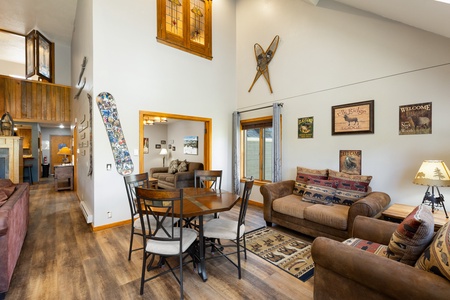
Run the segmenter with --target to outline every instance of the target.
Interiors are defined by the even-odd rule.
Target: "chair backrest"
[[[194,170],[194,185],[195,187],[204,188],[209,188],[217,190],[221,190],[222,174],[222,170]]]
[[[133,174],[125,176],[124,175],[124,180],[126,188],[129,203],[130,207],[131,216],[132,220],[138,213],[135,201],[136,201],[135,187],[145,187],[145,188],[149,187],[149,180],[148,173],[141,173],[139,174]]]
[[[245,218],[247,210],[250,195],[253,187],[254,181],[253,177],[250,177],[252,178],[246,180],[244,183],[244,188],[241,199],[241,204],[238,222],[238,231],[242,224],[245,224]]]
[[[181,227],[172,226],[177,222],[178,218],[182,221],[183,203],[183,189],[173,190],[160,190],[135,187],[137,205],[142,227],[147,229],[143,235],[144,237],[144,245],[146,244],[148,239],[162,241],[178,241],[182,242],[182,234],[180,234]]]

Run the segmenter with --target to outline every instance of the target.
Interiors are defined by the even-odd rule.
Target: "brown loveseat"
[[[386,193],[380,192],[370,192],[365,196],[350,205],[337,204],[333,203],[326,205],[302,201],[302,196],[295,194],[296,181],[292,180],[287,180],[279,182],[262,185],[260,189],[264,199],[264,218],[268,227],[274,223],[314,237],[321,236],[327,237],[341,241],[347,239],[350,235],[354,220],[356,216],[361,215],[375,218],[381,216],[381,212],[387,207],[390,202],[390,198]]]
[[[204,168],[203,163],[195,162],[187,162],[187,171],[179,172],[178,171],[172,174],[168,172],[170,167],[158,167],[150,169],[149,176],[152,178],[158,179],[158,187],[165,189],[174,189],[188,187],[194,187],[194,170],[203,170]]]
[[[29,183],[22,183],[14,185],[9,179],[0,179],[0,193],[3,199],[8,196],[4,196],[3,191],[12,187],[13,192],[6,200],[4,204],[0,206],[0,296],[8,291],[13,272],[21,251],[22,246],[27,232],[29,221]]]
[[[315,263],[314,278],[314,299],[397,299],[401,300],[408,299],[450,299],[450,281],[443,277],[388,258],[379,256],[327,238],[317,237],[312,245],[312,257]],[[392,235],[399,225],[398,224],[376,219],[359,216],[355,220],[353,230],[354,237],[388,246]]]

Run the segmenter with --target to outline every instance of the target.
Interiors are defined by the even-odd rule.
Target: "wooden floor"
[[[69,191],[54,192],[53,181],[49,180],[31,186],[29,230],[17,265],[14,273],[9,291],[6,295],[7,300],[20,299],[179,299],[179,287],[172,275],[168,274],[146,283],[143,297],[139,295],[140,277],[142,261],[141,252],[133,252],[131,261],[127,261],[130,229],[129,225],[93,232],[87,224],[81,212],[75,192]],[[313,278],[304,283],[260,258],[248,252],[248,259],[243,262],[243,272],[241,281],[237,277],[237,269],[223,258],[207,260],[208,281],[203,283],[190,263],[184,270],[184,299],[313,299]],[[263,218],[262,208],[250,206],[248,211],[246,221],[248,231],[265,225]],[[231,212],[221,213],[221,218],[237,217],[238,210],[236,206]],[[135,245],[141,245],[142,241],[138,238]]]

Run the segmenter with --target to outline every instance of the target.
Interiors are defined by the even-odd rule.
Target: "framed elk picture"
[[[335,106],[332,106],[332,135],[349,134],[374,133],[374,100],[370,100],[368,101],[358,102],[354,103]]]
[[[339,157],[339,171],[344,173],[357,175],[361,175],[361,169],[362,151],[360,150],[340,150]]]
[[[432,134],[432,105],[431,101],[426,103],[415,104],[400,106],[399,109],[399,135],[426,134]]]

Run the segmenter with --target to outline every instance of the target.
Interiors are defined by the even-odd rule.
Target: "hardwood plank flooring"
[[[22,299],[179,299],[179,287],[172,275],[168,274],[146,283],[143,296],[139,295],[142,260],[142,251],[133,252],[131,261],[127,260],[130,229],[128,225],[92,232],[82,215],[76,193],[72,191],[54,191],[52,178],[45,179],[39,183],[31,186],[30,197],[30,221],[28,233],[6,297],[7,300]],[[184,299],[313,299],[313,278],[304,283],[248,251],[248,260],[242,260],[242,280],[237,279],[237,269],[223,258],[207,260],[208,281],[203,283],[191,263],[184,268]],[[262,208],[249,205],[246,221],[247,232],[265,225]],[[228,212],[221,213],[220,218],[238,218],[239,206]],[[286,229],[278,228],[305,239],[309,238]],[[135,247],[141,247],[142,241],[139,237],[135,239]]]

